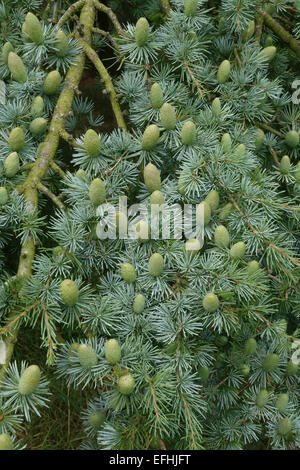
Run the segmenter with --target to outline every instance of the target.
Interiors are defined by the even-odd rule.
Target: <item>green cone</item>
[[[160,113],[161,125],[167,130],[171,130],[175,128],[177,120],[176,117],[176,113],[174,107],[168,103],[164,103],[160,109]]]
[[[278,424],[277,429],[279,434],[283,436],[287,435],[292,429],[292,423],[290,419],[288,418],[283,418]]]
[[[289,398],[288,394],[284,393],[279,395],[276,401],[276,405],[275,405],[277,409],[280,413],[284,413],[284,412],[286,409],[288,404]]]
[[[62,79],[60,74],[59,71],[55,70],[50,72],[49,72],[44,82],[43,86],[43,90],[45,94],[50,96],[56,94],[59,89],[61,82]]]
[[[225,220],[227,219],[234,208],[232,203],[228,203],[224,206],[223,206],[219,214],[219,219],[221,220]]]
[[[205,366],[200,366],[198,370],[198,374],[201,381],[201,382],[205,382],[208,379],[210,372],[209,368]]]
[[[27,72],[26,68],[23,63],[22,59],[16,54],[14,52],[10,52],[8,56],[8,67],[12,76],[13,79],[19,83],[25,83],[27,80]]]
[[[290,158],[286,155],[284,155],[281,160],[280,163],[280,172],[283,174],[288,174],[291,169],[291,165]]]
[[[97,365],[98,361],[97,355],[94,349],[88,344],[80,344],[78,348],[78,356],[81,366],[86,369],[90,369],[95,366]]]
[[[221,112],[221,103],[219,98],[215,98],[212,103],[211,108],[212,108],[212,112],[213,116],[218,117],[220,116]]]
[[[204,309],[210,312],[212,312],[216,311],[219,307],[219,300],[216,294],[212,293],[207,293],[203,299],[203,305]]]
[[[32,134],[37,135],[43,134],[46,131],[47,127],[47,120],[41,117],[38,117],[31,122],[30,125],[29,129]]]
[[[262,389],[256,396],[256,404],[259,408],[263,408],[267,403],[268,401],[269,395],[267,391],[268,390]]]
[[[155,253],[150,257],[148,265],[149,274],[154,277],[157,277],[161,275],[163,271],[164,263],[163,257],[159,253]]]
[[[89,198],[94,205],[99,205],[103,203],[105,201],[106,195],[105,183],[99,178],[96,178],[91,182],[89,190]]]
[[[0,450],[13,450],[14,448],[13,443],[11,438],[8,434],[4,433],[2,434],[0,434]]]
[[[136,271],[133,265],[129,263],[123,263],[121,267],[121,275],[123,279],[124,280],[129,283],[131,283],[135,281],[136,279]]]
[[[185,122],[182,128],[181,135],[181,140],[184,145],[191,145],[194,143],[196,136],[196,128],[195,124],[191,121],[186,121],[188,122]]]
[[[25,144],[25,137],[23,129],[20,127],[15,127],[15,128],[11,130],[9,137],[9,144],[12,150],[18,152],[23,149],[23,148]]]
[[[206,202],[209,203],[212,212],[214,212],[219,206],[219,193],[215,190],[213,190],[209,192],[205,199]]]
[[[185,0],[184,7],[184,14],[188,17],[192,17],[196,14],[197,8],[198,4],[197,6],[198,1],[196,0]]]
[[[165,199],[163,195],[160,190],[156,190],[151,194],[150,199],[150,204],[156,204],[160,205],[165,204]]]
[[[19,170],[20,166],[19,165],[19,157],[17,152],[13,152],[7,156],[4,162],[4,169],[6,177],[11,178],[15,176]]]
[[[149,34],[149,24],[146,18],[142,17],[137,21],[135,29],[135,39],[137,46],[141,47],[145,45],[147,43]]]
[[[231,66],[229,61],[228,60],[224,60],[220,65],[218,69],[217,75],[217,79],[219,84],[223,84],[228,80],[230,73]]]
[[[161,87],[158,83],[154,83],[151,88],[150,93],[150,102],[152,106],[155,109],[160,109],[163,103],[163,93]]]
[[[135,385],[135,381],[134,378],[131,373],[127,373],[127,374],[121,376],[118,381],[118,388],[121,393],[125,395],[129,395],[131,394],[133,390]]]
[[[256,260],[252,260],[254,261],[249,262],[247,266],[247,271],[249,275],[250,273],[250,275],[257,271],[259,268],[260,267],[258,262]]]
[[[33,393],[37,386],[39,382],[41,374],[40,369],[37,365],[32,365],[26,368],[26,369],[21,376],[19,382],[18,386],[18,390],[21,395],[29,395]]]
[[[5,187],[0,187],[0,206],[5,205],[7,203],[8,199],[8,195],[7,191]]]
[[[101,141],[98,135],[93,129],[88,129],[90,130],[87,130],[84,136],[84,147],[87,152],[91,157],[95,157],[99,154],[101,147]]]
[[[255,353],[257,348],[257,343],[255,339],[253,338],[249,338],[245,343],[244,347],[244,351],[246,355],[251,355]]]
[[[259,151],[261,148],[263,144],[264,140],[264,135],[265,137],[264,131],[258,128],[255,133],[255,139],[254,144],[255,142],[255,147],[256,151]]]
[[[65,305],[69,306],[73,306],[77,303],[79,295],[79,290],[77,284],[73,281],[69,279],[65,279],[67,280],[62,281],[60,285],[60,295],[62,300]]]
[[[268,372],[273,370],[277,368],[279,361],[279,356],[276,354],[268,354],[265,358],[263,364],[263,370]]]
[[[149,126],[145,129],[145,130],[142,137],[142,149],[145,150],[149,150],[153,149],[156,145],[160,135],[160,132],[158,126],[154,124],[153,124]]]
[[[40,96],[36,96],[38,97],[35,97],[32,103],[31,110],[31,112],[32,116],[36,117],[40,117],[42,115],[44,107],[44,102],[42,97]]]
[[[244,242],[238,242],[232,246],[230,250],[230,257],[234,259],[239,259],[243,257],[245,253],[246,249],[246,246]]]
[[[63,57],[67,54],[68,48],[68,39],[64,32],[62,31],[58,31],[55,36],[57,42],[56,45],[57,50],[56,55],[59,57]]]
[[[38,45],[42,44],[44,40],[42,27],[39,20],[38,19],[35,15],[30,12],[28,12],[26,16],[25,21],[26,28],[25,30],[28,35],[32,41],[33,42]]]
[[[121,349],[119,344],[117,340],[115,339],[109,339],[105,344],[105,357],[108,362],[113,365],[119,362],[121,358]]]
[[[156,190],[159,190],[161,186],[161,182],[160,173],[156,166],[151,163],[148,163],[144,169],[143,177],[144,175],[144,181],[148,189],[152,192]]]
[[[292,130],[288,132],[287,133],[285,136],[285,141],[288,146],[292,148],[295,148],[299,143],[299,134],[297,131],[293,130]]]
[[[135,298],[133,302],[133,309],[134,313],[138,314],[142,313],[145,307],[145,298],[142,294],[138,294]]]
[[[8,56],[11,51],[12,53],[14,49],[13,48],[12,44],[10,42],[6,42],[3,46],[2,49],[2,53],[1,55],[2,59],[5,64],[8,64]]]
[[[220,225],[215,229],[214,236],[214,240],[216,245],[220,248],[226,248],[229,246],[230,242],[230,237],[228,232],[225,226],[221,225]]]
[[[89,417],[89,423],[96,431],[100,430],[104,422],[106,417],[104,412],[99,411],[95,411],[91,413]]]
[[[230,152],[232,145],[232,143],[231,138],[229,133],[224,133],[221,140],[221,144],[225,153],[226,153]]]

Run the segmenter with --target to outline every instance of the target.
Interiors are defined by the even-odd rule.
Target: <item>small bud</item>
[[[138,314],[142,313],[145,307],[145,298],[142,294],[138,294],[135,298],[133,304],[133,309],[134,313]]]
[[[36,365],[32,365],[26,368],[26,369],[21,376],[19,382],[18,386],[18,390],[21,395],[29,395],[33,393],[37,386],[39,382],[41,373],[40,368]]]
[[[57,42],[56,45],[57,50],[56,55],[59,57],[63,57],[67,54],[68,48],[68,39],[64,32],[62,31],[58,31],[55,36]]]
[[[222,135],[221,144],[225,153],[229,153],[231,149],[232,143],[231,139],[230,134],[226,133]]]
[[[181,139],[183,144],[186,145],[191,145],[194,143],[196,136],[196,128],[195,124],[191,121],[186,121],[188,122],[185,122],[182,128],[181,135]]]
[[[269,63],[275,56],[277,50],[275,46],[269,46],[264,48],[263,48],[260,54],[260,56],[266,58]]]
[[[25,83],[27,80],[27,71],[22,60],[18,55],[13,52],[10,52],[8,56],[8,67],[11,73],[13,79],[19,83]]]
[[[9,138],[9,144],[12,150],[18,152],[23,149],[23,148],[25,144],[25,138],[23,129],[19,127],[15,127],[10,133]]]
[[[146,128],[143,134],[142,141],[142,149],[145,150],[149,150],[153,149],[156,145],[160,135],[160,132],[158,126],[154,124],[152,124]]]
[[[121,358],[121,349],[119,344],[117,340],[115,339],[109,339],[105,344],[105,357],[108,362],[113,365],[119,362]]]
[[[95,366],[97,365],[98,361],[97,354],[95,350],[88,344],[80,344],[78,348],[78,358],[82,367],[85,369],[90,369]]]
[[[269,395],[267,391],[268,390],[262,389],[256,396],[256,404],[259,408],[263,408],[267,403],[268,401]]]
[[[228,80],[230,73],[231,66],[229,61],[228,60],[224,60],[220,65],[218,69],[217,75],[217,79],[219,84],[223,84]]]
[[[219,300],[217,296],[213,293],[208,293],[203,299],[203,305],[204,309],[210,312],[212,312],[216,311],[219,307]]]
[[[60,295],[62,300],[65,305],[69,306],[73,306],[77,303],[79,295],[79,290],[77,284],[73,281],[69,279],[65,279],[67,280],[62,281],[60,285]]]
[[[41,117],[38,117],[31,122],[30,125],[29,129],[31,133],[35,135],[39,135],[45,132],[47,127],[47,120]]]
[[[191,17],[195,16],[197,9],[197,0],[185,0],[184,7],[184,13],[187,17]]]
[[[7,156],[4,162],[4,166],[5,176],[9,178],[11,178],[15,176],[19,170],[20,167],[19,162],[19,157],[17,152],[13,152]]]
[[[133,265],[129,263],[123,263],[121,267],[121,275],[124,281],[128,282],[129,283],[133,283],[136,279],[136,271]]]
[[[151,104],[154,109],[160,109],[163,103],[163,95],[161,87],[158,83],[154,83],[151,88],[150,93],[150,100]]]
[[[89,190],[89,198],[93,205],[97,205],[97,206],[101,204],[105,201],[106,195],[105,183],[99,178],[96,178],[91,182]]]
[[[219,193],[215,190],[213,190],[209,192],[205,199],[206,202],[209,203],[212,212],[214,212],[219,206]]]
[[[283,156],[280,162],[280,172],[283,174],[288,174],[291,169],[291,165],[290,158],[286,155],[284,156]]]
[[[121,393],[125,395],[129,395],[131,394],[133,390],[135,385],[135,381],[134,378],[131,373],[127,373],[127,374],[121,376],[118,381],[118,388],[120,392]]]
[[[212,103],[211,108],[212,108],[212,112],[213,116],[217,117],[220,116],[221,112],[221,103],[219,98],[215,98]]]
[[[214,236],[214,240],[216,245],[220,248],[227,248],[229,245],[230,241],[230,237],[228,232],[225,226],[221,225],[220,225],[215,229]]]
[[[88,129],[85,134],[84,137],[84,147],[87,152],[91,157],[95,157],[99,155],[100,150],[101,146],[101,141],[97,133],[92,129]]]
[[[285,141],[288,146],[292,148],[295,148],[299,143],[299,134],[297,131],[293,130],[292,130],[288,132],[287,133],[285,136]]]
[[[44,102],[42,97],[40,96],[38,96],[34,98],[34,99],[31,106],[31,114],[35,117],[40,117],[43,112],[44,106]]]
[[[39,20],[38,19],[35,15],[30,12],[28,12],[25,19],[25,26],[26,26],[25,30],[28,35],[32,41],[33,42],[38,45],[42,44],[44,40],[43,34],[43,30]]]
[[[257,343],[255,339],[253,338],[249,338],[245,343],[244,347],[244,351],[246,355],[250,355],[254,354],[257,348]]]
[[[147,43],[149,34],[149,24],[146,18],[142,17],[137,21],[135,29],[135,40],[138,47],[142,47],[143,46]]]
[[[56,94],[59,89],[61,82],[61,78],[62,80],[60,73],[56,70],[49,72],[44,82],[43,86],[43,90],[46,95],[51,95],[49,96]]]
[[[234,259],[239,259],[243,257],[245,253],[246,249],[246,246],[244,242],[238,242],[232,246],[230,250],[230,257]]]
[[[174,107],[168,103],[164,103],[161,108],[160,110],[160,114],[161,124],[166,130],[171,130],[175,128],[177,120],[176,119],[176,113]]]
[[[148,268],[150,275],[154,277],[157,277],[161,275],[163,271],[164,263],[163,257],[158,253],[154,253],[149,259]]]
[[[144,169],[144,181],[149,190],[152,192],[160,189],[161,183],[160,173],[156,166],[151,163],[148,163]]]

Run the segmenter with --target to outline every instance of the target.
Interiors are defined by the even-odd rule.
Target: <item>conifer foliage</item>
[[[118,1],[101,3],[97,0],[70,2],[49,2],[42,16],[42,0],[18,1],[10,0],[0,3],[1,40],[0,173],[0,450],[25,448],[15,436],[23,421],[30,421],[32,414],[42,415],[51,398],[46,372],[51,368],[71,387],[91,394],[87,409],[82,410],[82,426],[86,434],[82,449],[300,449],[299,363],[299,295],[300,105],[295,98],[295,82],[300,59],[300,2],[174,0],[158,2],[138,2],[136,24],[117,19]],[[118,236],[135,218],[118,210],[119,197],[126,196],[129,204],[201,204],[204,210],[204,246],[196,239],[177,239],[171,230],[171,239],[150,238],[148,215],[137,224],[139,239],[100,239],[96,230],[102,214],[97,210],[104,201],[116,205]],[[23,327],[40,330],[41,346],[48,354],[44,367],[13,359],[14,346]],[[107,132],[91,98],[86,98],[79,85],[85,72],[98,77],[100,90],[114,114],[114,130]],[[100,57],[105,46],[119,64],[114,74]],[[99,28],[99,15],[109,21],[109,32]]]

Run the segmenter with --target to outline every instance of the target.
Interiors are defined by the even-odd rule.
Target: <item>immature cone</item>
[[[160,190],[156,190],[151,194],[150,199],[150,204],[156,204],[161,205],[165,203],[165,199],[163,195]]]
[[[129,283],[133,283],[136,279],[136,271],[133,265],[129,263],[123,263],[121,267],[121,275],[124,281],[128,282]]]
[[[230,152],[232,144],[231,138],[229,133],[224,133],[221,140],[221,144],[225,153],[226,153]]]
[[[105,185],[103,181],[99,178],[96,178],[91,182],[89,190],[89,199],[91,200],[92,204],[97,205],[101,204],[105,201],[106,195]]]
[[[250,273],[250,275],[257,271],[259,268],[260,267],[258,262],[256,260],[252,260],[254,261],[249,262],[247,266],[247,271],[249,275]]]
[[[0,187],[0,206],[6,204],[8,199],[8,195],[7,191],[5,187]]]
[[[67,54],[68,48],[68,39],[64,32],[62,31],[58,31],[55,36],[57,42],[56,44],[57,52],[56,50],[56,55],[59,57],[63,57]]]
[[[234,152],[237,157],[242,157],[244,156],[246,152],[246,148],[244,144],[240,144],[236,147],[235,152]]]
[[[147,221],[143,220],[140,220],[136,225],[136,232],[137,240],[140,242],[144,243],[148,241],[149,239],[150,233],[150,229]]]
[[[144,181],[148,189],[152,192],[160,189],[161,183],[160,173],[156,166],[151,163],[148,163],[144,169],[144,174],[143,172],[144,177]]]
[[[198,374],[201,381],[201,382],[205,382],[208,379],[210,372],[209,368],[206,366],[200,366],[198,370]]]
[[[47,120],[41,117],[38,117],[31,122],[30,125],[29,129],[31,133],[35,135],[39,135],[45,132],[47,127]]]
[[[86,369],[90,369],[96,365],[97,365],[98,361],[97,355],[95,351],[90,344],[80,344],[78,348],[78,356],[81,366]]]
[[[264,43],[264,47],[272,46],[273,45],[273,41],[272,36],[268,35],[265,40]]]
[[[162,127],[163,127],[167,130],[171,130],[175,128],[177,120],[176,119],[176,113],[174,107],[168,103],[164,103],[161,108],[160,111],[160,118]]]
[[[19,170],[20,166],[19,165],[19,157],[17,152],[13,152],[7,156],[4,162],[4,166],[5,176],[9,178],[11,178],[15,176]]]
[[[186,145],[191,145],[194,143],[196,136],[196,128],[195,124],[191,121],[186,121],[188,122],[185,122],[182,128],[181,135],[181,139],[183,144]]]
[[[290,360],[287,364],[286,371],[286,375],[288,376],[292,376],[297,374],[298,370],[298,364],[297,364]]]
[[[220,65],[218,69],[217,75],[217,79],[219,84],[223,84],[228,80],[230,73],[231,66],[229,61],[228,60],[224,60]]]
[[[67,280],[62,281],[60,285],[60,295],[62,300],[65,305],[69,306],[73,306],[77,303],[79,295],[79,290],[77,284],[73,281],[69,279],[65,279]]]
[[[195,14],[197,10],[197,5],[198,1],[196,0],[185,0],[184,7],[184,14],[189,17],[193,17]]]
[[[149,274],[154,277],[157,277],[161,275],[163,271],[164,263],[163,257],[159,253],[155,253],[150,257],[148,265]]]
[[[100,411],[95,411],[91,413],[89,417],[89,423],[96,431],[100,430],[104,422],[106,417],[104,413]]]
[[[267,391],[267,390],[262,389],[256,396],[256,404],[259,408],[263,408],[267,403],[268,401],[269,395]]]
[[[203,213],[204,217],[203,222],[204,222],[204,226],[208,225],[209,222],[211,218],[211,214],[212,210],[209,201],[205,200],[201,202],[200,202],[196,210],[196,218],[197,222],[199,220],[197,216],[198,211],[200,211],[203,206]]]
[[[13,47],[11,43],[10,42],[6,42],[2,48],[2,52],[1,56],[4,63],[7,64],[8,62],[8,57],[9,53],[13,51]]]
[[[245,343],[244,347],[244,351],[246,355],[250,355],[254,354],[257,348],[257,343],[255,339],[253,338],[249,338]]]
[[[72,358],[77,357],[78,351],[80,344],[78,343],[75,343],[71,344],[68,350],[68,359],[70,360]]]
[[[285,141],[288,146],[292,148],[295,148],[299,143],[299,134],[297,131],[293,130],[292,130],[288,132],[287,133],[285,136]]]
[[[149,126],[145,129],[145,130],[142,137],[142,149],[145,150],[149,150],[153,149],[156,145],[160,135],[160,132],[158,126],[154,124],[153,124]]]
[[[86,172],[82,169],[80,169],[76,171],[75,176],[83,181],[86,181],[88,178]]]
[[[127,373],[127,374],[121,376],[118,381],[118,388],[121,393],[125,395],[129,395],[131,394],[133,390],[135,385],[135,381],[134,378],[131,373]]]
[[[228,232],[225,226],[221,225],[220,225],[215,229],[214,236],[214,240],[216,245],[220,248],[226,248],[229,246],[230,242],[230,237]]]
[[[288,174],[291,169],[291,165],[290,158],[286,155],[284,156],[283,156],[280,162],[280,172],[283,174]]]
[[[194,239],[187,240],[184,246],[186,251],[191,253],[194,254],[199,251],[201,247],[200,242],[198,239],[194,238]]]
[[[8,67],[11,73],[13,79],[19,83],[25,83],[27,80],[27,71],[22,60],[18,55],[13,52],[10,52],[8,56]]]
[[[299,161],[296,166],[295,172],[294,173],[294,177],[296,181],[296,183],[300,183],[300,161]]]
[[[211,108],[212,106],[212,112],[213,116],[217,117],[220,116],[221,112],[221,103],[219,98],[215,98],[212,103]]]
[[[250,20],[247,26],[243,31],[242,33],[242,37],[243,41],[248,41],[253,35],[255,31],[255,22],[254,20]]]
[[[62,79],[60,74],[59,71],[55,70],[50,72],[49,72],[44,82],[43,86],[43,90],[45,94],[50,96],[56,94],[59,89],[61,83],[61,79]]]
[[[277,429],[279,434],[283,436],[287,435],[292,429],[292,423],[290,419],[288,418],[283,418],[278,424]]]
[[[105,357],[108,362],[113,365],[119,362],[121,358],[121,349],[119,344],[117,340],[115,339],[109,339],[105,344]]]
[[[25,144],[25,137],[23,129],[19,127],[15,127],[10,133],[9,138],[9,144],[12,150],[18,152],[23,149],[23,148]]]
[[[242,364],[239,368],[239,373],[240,371],[241,375],[245,376],[249,375],[250,371],[250,367],[246,364]]]
[[[0,434],[0,450],[13,450],[13,443],[11,438],[8,434],[4,433],[2,434]]]
[[[42,27],[38,19],[35,15],[30,12],[28,12],[25,19],[26,28],[26,32],[33,42],[38,45],[42,44],[44,40]]]
[[[203,305],[204,309],[210,312],[212,312],[216,311],[219,307],[219,300],[217,296],[213,293],[207,293],[203,299]]]
[[[209,192],[205,199],[206,202],[209,203],[212,212],[214,212],[219,206],[219,193],[215,190],[213,190]]]
[[[279,356],[276,354],[268,354],[265,358],[264,362],[263,363],[263,370],[268,372],[273,370],[277,368],[279,361]]]
[[[262,49],[262,50],[260,54],[261,56],[266,58],[269,62],[274,58],[277,50],[275,46],[269,46]]]
[[[84,136],[84,147],[87,152],[91,157],[95,157],[98,156],[101,146],[101,141],[98,135],[93,129],[88,129],[90,130],[87,130]]]
[[[39,382],[41,374],[40,369],[37,365],[32,365],[28,367],[27,367],[21,376],[19,381],[18,388],[18,392],[22,395],[29,395],[33,393],[37,386]]]
[[[234,259],[239,259],[243,257],[245,253],[246,249],[246,246],[244,242],[238,242],[232,246],[230,250],[230,257]]]
[[[35,97],[32,103],[31,110],[31,112],[32,116],[36,117],[40,117],[42,115],[44,107],[44,102],[42,97],[40,96],[36,96],[38,97]]]
[[[154,83],[151,88],[150,93],[150,100],[151,104],[154,109],[160,109],[163,103],[163,93],[161,87],[158,83]]]
[[[264,137],[265,135],[263,130],[259,129],[257,129],[255,133],[255,139],[254,144],[255,142],[255,147],[256,151],[258,151],[260,150],[262,146],[264,141]]]
[[[149,33],[149,24],[146,18],[142,17],[137,21],[135,29],[135,39],[137,46],[141,47],[145,45],[148,39]]]
[[[122,235],[127,233],[128,221],[127,217],[124,213],[117,211],[116,214],[116,229],[118,233]]]
[[[228,218],[234,207],[232,203],[228,203],[224,206],[223,206],[219,214],[219,219],[222,220],[226,220]]]
[[[284,412],[286,409],[288,404],[289,398],[288,394],[287,394],[284,393],[279,395],[276,401],[276,405],[275,403],[276,408],[280,413],[284,413]]]
[[[135,298],[133,302],[133,309],[134,313],[138,314],[142,313],[145,307],[145,298],[142,294],[138,294]]]

